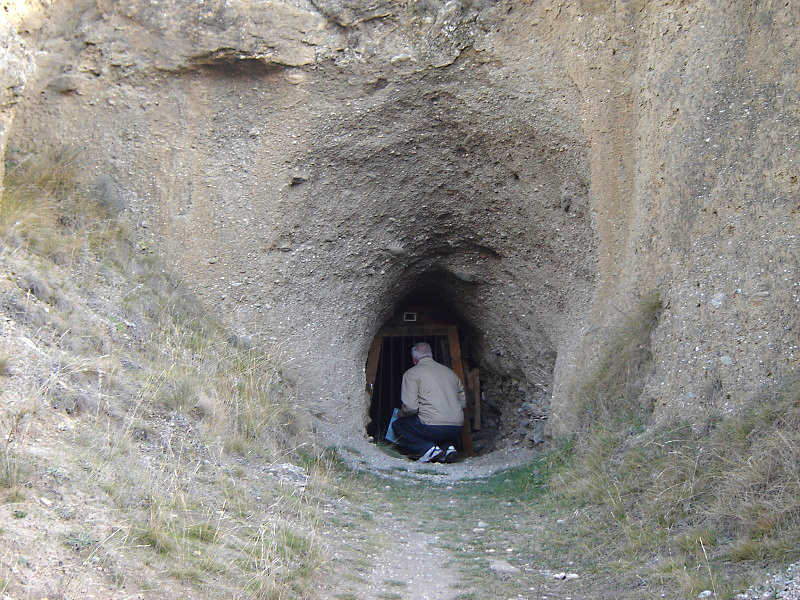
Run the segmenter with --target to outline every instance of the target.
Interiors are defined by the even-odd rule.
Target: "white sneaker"
[[[457,458],[457,452],[454,446],[450,445],[446,450],[441,460],[446,463],[450,463],[454,462]]]
[[[444,455],[444,451],[438,446],[434,445],[424,454],[418,459],[418,462],[427,463],[436,461],[440,456]]]

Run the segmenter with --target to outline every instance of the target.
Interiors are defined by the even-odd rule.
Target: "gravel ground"
[[[800,563],[796,563],[789,566],[785,572],[777,574],[760,586],[753,586],[746,591],[748,592],[735,596],[736,600],[800,600]]]
[[[513,445],[476,457],[461,457],[457,462],[450,464],[421,463],[405,458],[393,457],[383,451],[375,444],[360,436],[347,434],[333,426],[319,423],[317,429],[326,445],[341,449],[340,455],[351,468],[365,470],[385,476],[406,478],[410,477],[440,483],[450,483],[461,480],[486,477],[502,470],[517,466],[533,459],[538,455],[538,451],[530,448],[523,448]]]

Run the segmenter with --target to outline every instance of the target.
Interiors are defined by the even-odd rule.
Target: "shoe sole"
[[[440,462],[444,454],[444,450],[439,449],[439,451],[435,453],[426,459],[427,453],[418,459],[418,462],[425,463]]]

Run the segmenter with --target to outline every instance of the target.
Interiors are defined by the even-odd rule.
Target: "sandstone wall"
[[[626,10],[609,13],[598,3],[575,28],[574,49],[590,60],[572,71],[585,97],[584,117],[593,127],[592,185],[599,245],[600,275],[593,304],[593,323],[606,324],[627,299],[653,288],[659,290],[667,307],[652,342],[657,368],[645,392],[660,419],[689,417],[700,427],[712,416],[735,408],[754,396],[774,391],[795,377],[798,364],[798,233],[800,229],[797,154],[798,114],[798,6],[780,2],[628,3]],[[602,333],[586,336],[587,345],[603,345]],[[617,64],[619,54],[630,56],[629,66]]]
[[[326,419],[361,432],[367,409],[363,392],[365,354],[376,330],[403,299],[435,301],[452,309],[472,332],[482,367],[530,393],[552,392],[556,432],[569,429],[570,394],[612,325],[639,295],[658,289],[667,305],[653,340],[657,366],[646,390],[661,419],[687,415],[698,423],[790,378],[798,359],[798,174],[795,162],[798,128],[797,9],[782,2],[490,2],[374,2],[327,1],[163,3],[128,1],[59,3],[42,18],[17,18],[17,27],[37,53],[39,74],[17,116],[14,145],[69,144],[83,148],[94,177],[108,177],[141,231],[143,248],[165,253],[230,324],[257,343],[282,347],[302,395]]]
[[[0,11],[0,157],[4,156],[7,139],[12,127],[15,108],[22,97],[26,82],[35,70],[35,64],[33,58],[11,22],[7,19],[6,15]],[[4,162],[0,162],[0,201],[2,201],[4,166]]]

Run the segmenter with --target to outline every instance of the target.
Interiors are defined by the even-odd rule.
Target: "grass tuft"
[[[784,565],[800,558],[800,432],[800,395],[797,382],[768,397],[756,399],[736,416],[720,420],[708,434],[694,435],[689,423],[634,433],[621,422],[596,424],[576,447],[571,466],[553,478],[553,497],[562,506],[578,509],[580,529],[590,533],[592,541],[577,558],[588,561],[644,561],[645,557],[659,556],[658,574],[693,594],[715,585],[720,589],[734,588],[745,563],[754,566],[768,562]]]
[[[13,357],[9,354],[0,354],[0,376],[7,377],[11,376],[13,373],[13,367],[15,362]]]
[[[573,392],[572,410],[579,431],[586,433],[598,422],[607,424],[640,420],[649,413],[649,407],[641,404],[640,397],[647,377],[651,371],[652,354],[651,347],[651,337],[663,309],[663,304],[659,294],[654,292],[641,298],[636,305],[609,333],[600,354],[595,361],[589,375],[583,379]]]

